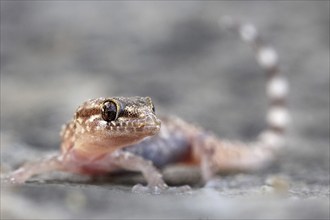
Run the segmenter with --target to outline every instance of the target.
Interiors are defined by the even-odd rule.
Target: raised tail
[[[250,45],[255,53],[256,58],[258,63],[266,73],[267,79],[267,94],[269,101],[269,106],[266,119],[267,121],[267,127],[265,131],[260,134],[259,141],[266,146],[272,148],[282,148],[285,144],[285,134],[290,119],[287,107],[287,98],[289,90],[288,80],[282,75],[280,71],[277,52],[270,46],[265,43],[259,34],[255,26],[249,23],[242,23],[229,17],[225,17],[220,21],[222,26],[239,34],[242,40]]]

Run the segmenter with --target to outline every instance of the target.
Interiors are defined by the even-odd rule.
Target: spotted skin
[[[267,77],[267,95],[269,99],[269,110],[266,118],[268,125],[266,130],[253,142],[248,143],[237,141],[230,141],[221,139],[214,134],[174,116],[156,116],[154,106],[150,97],[114,97],[90,99],[82,104],[76,111],[72,120],[63,126],[61,133],[61,154],[32,163],[28,163],[12,173],[8,178],[11,182],[22,183],[28,180],[31,176],[54,170],[57,170],[88,175],[98,175],[123,170],[137,171],[142,173],[147,182],[147,186],[137,185],[132,188],[134,192],[150,193],[157,194],[167,192],[172,192],[176,193],[189,191],[189,186],[169,187],[164,181],[158,169],[169,164],[178,163],[200,166],[203,180],[207,181],[211,179],[219,172],[228,172],[254,170],[266,167],[275,157],[278,150],[284,146],[284,135],[289,119],[286,103],[286,98],[288,91],[288,84],[284,76],[280,74],[277,53],[272,47],[263,43],[255,27],[251,24],[245,24],[231,18],[224,18],[221,22],[227,28],[239,34],[241,38],[251,46],[255,52],[256,58],[260,66],[265,70]]]

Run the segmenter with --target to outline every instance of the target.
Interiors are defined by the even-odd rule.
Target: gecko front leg
[[[126,151],[118,150],[103,159],[108,160],[112,163],[120,168],[127,170],[134,171],[140,171],[146,180],[147,182],[147,186],[143,186],[140,184],[135,185],[132,189],[133,192],[140,193],[149,193],[154,194],[167,193],[165,192],[172,193],[183,193],[191,190],[190,189],[189,185],[177,187],[169,187],[164,181],[162,175],[153,164],[152,162],[141,157]]]
[[[16,184],[21,184],[23,183],[31,177],[40,174],[45,173],[51,171],[67,171],[67,169],[64,164],[62,160],[63,160],[63,157],[58,155],[54,155],[43,159],[39,161],[27,163],[18,169],[3,178],[5,182],[10,182]]]

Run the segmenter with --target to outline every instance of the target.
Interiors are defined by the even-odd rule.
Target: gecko
[[[60,134],[61,138],[61,150],[59,154],[48,157],[35,162],[30,162],[22,166],[8,175],[9,181],[13,183],[23,183],[33,176],[52,171],[61,171],[94,176],[121,171],[130,171],[141,172],[147,183],[145,186],[138,184],[132,187],[132,192],[158,194],[168,192],[180,193],[192,190],[188,185],[173,187],[166,184],[159,170],[169,164],[185,164],[200,167],[202,178],[204,182],[211,180],[220,172],[237,172],[252,171],[266,167],[274,161],[280,149],[285,146],[285,132],[290,118],[286,104],[286,99],[289,87],[285,76],[280,73],[277,52],[263,41],[255,26],[249,23],[244,23],[226,16],[221,22],[226,28],[235,32],[246,42],[251,46],[255,53],[257,61],[267,76],[267,94],[269,101],[269,106],[267,114],[267,127],[254,141],[248,142],[225,140],[218,137],[213,133],[175,116],[158,116],[155,112],[155,107],[150,97],[103,97],[88,100],[78,107],[72,120],[63,126]]]

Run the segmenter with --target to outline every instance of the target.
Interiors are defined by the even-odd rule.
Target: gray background
[[[209,1],[156,1],[126,2],[112,1],[1,1],[1,172],[7,172],[26,161],[30,161],[57,149],[60,143],[58,133],[62,124],[71,118],[76,107],[86,99],[102,96],[152,96],[159,114],[174,114],[214,132],[222,137],[230,139],[251,140],[265,127],[264,115],[266,110],[265,79],[249,48],[234,35],[220,29],[218,21],[221,16],[228,15],[254,23],[263,35],[279,52],[282,70],[290,80],[291,90],[289,99],[292,121],[289,131],[289,144],[275,165],[265,171],[255,174],[243,174],[223,177],[216,190],[200,188],[198,171],[184,168],[170,168],[164,171],[167,181],[172,184],[190,183],[195,188],[192,196],[148,196],[132,195],[128,189],[142,178],[134,176],[131,182],[124,175],[94,182],[81,177],[56,173],[35,178],[23,186],[17,187],[2,183],[1,194],[1,218],[37,218],[41,219],[64,218],[176,218],[329,218],[329,1]],[[286,198],[264,195],[265,182],[271,175],[284,176],[291,184]]]

